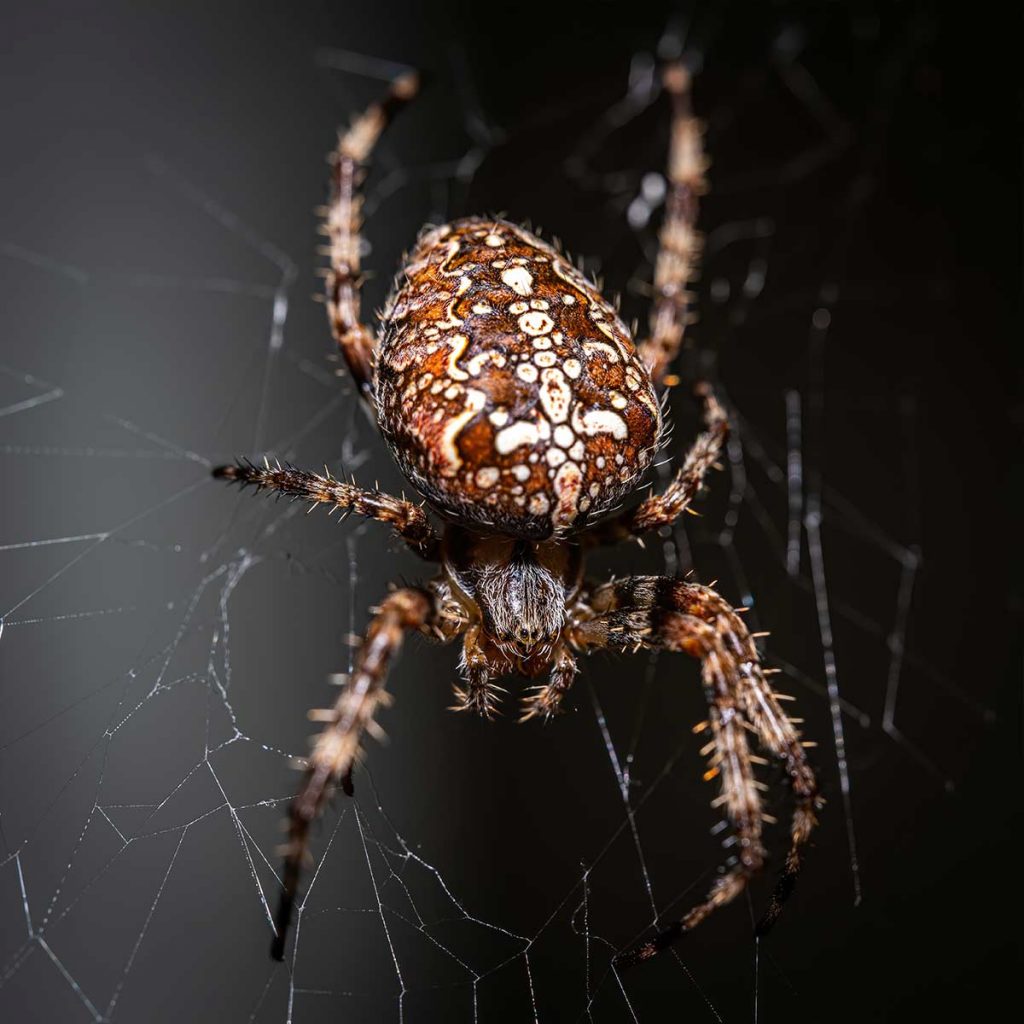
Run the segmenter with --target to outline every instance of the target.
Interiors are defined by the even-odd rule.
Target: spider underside
[[[710,587],[670,577],[637,576],[599,584],[584,575],[584,554],[592,547],[628,541],[675,522],[691,503],[718,457],[728,432],[727,416],[707,382],[695,385],[705,424],[668,487],[632,508],[608,513],[636,488],[657,451],[663,423],[659,397],[689,321],[687,285],[694,275],[701,242],[695,230],[698,196],[706,189],[700,127],[689,111],[689,74],[672,64],[662,78],[672,104],[666,216],[659,237],[649,335],[635,345],[615,311],[561,253],[521,227],[499,219],[471,218],[426,231],[405,263],[377,336],[360,320],[360,185],[373,147],[394,112],[416,93],[415,76],[396,79],[385,99],[354,119],[332,155],[332,195],[325,217],[331,255],[326,290],[330,323],[342,356],[402,470],[444,520],[439,530],[421,505],[322,474],[247,460],[214,470],[215,476],[355,513],[390,525],[412,550],[441,569],[427,585],[391,590],[376,609],[334,707],[309,712],[322,725],[291,808],[281,898],[272,953],[281,959],[312,827],[339,782],[347,793],[364,734],[379,731],[373,715],[387,701],[386,670],[411,631],[445,643],[463,639],[455,708],[490,717],[496,712],[496,681],[512,673],[540,681],[524,697],[522,720],[554,716],[574,680],[578,656],[598,650],[664,649],[698,657],[710,715],[694,730],[707,733],[708,778],[720,779],[720,805],[735,835],[734,854],[700,902],[649,941],[617,958],[622,967],[648,958],[736,896],[764,863],[763,814],[750,736],[783,764],[794,798],[789,854],[760,930],[770,927],[795,880],[821,798],[798,731],[783,711],[740,613]]]

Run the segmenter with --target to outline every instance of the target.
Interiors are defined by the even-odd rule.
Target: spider
[[[327,313],[341,355],[400,469],[427,501],[419,504],[331,476],[245,460],[213,470],[218,478],[330,506],[390,525],[409,548],[441,569],[429,584],[391,590],[376,609],[334,707],[309,712],[323,727],[308,758],[301,786],[289,809],[288,837],[272,955],[281,960],[312,828],[337,785],[352,795],[352,772],[364,735],[380,733],[374,714],[389,702],[384,679],[408,632],[447,642],[463,638],[455,710],[495,715],[499,679],[510,674],[545,680],[525,694],[522,719],[549,719],[559,710],[577,672],[577,657],[598,650],[664,649],[698,657],[710,715],[693,731],[708,733],[706,778],[721,780],[717,799],[735,834],[735,854],[722,868],[702,900],[649,941],[619,956],[623,967],[650,958],[739,894],[765,860],[760,783],[755,778],[750,736],[783,763],[795,801],[787,860],[759,929],[768,929],[795,881],[821,798],[794,720],[784,713],[741,614],[711,587],[677,578],[640,575],[599,583],[584,576],[584,555],[590,548],[632,540],[674,523],[687,509],[719,455],[728,431],[727,415],[707,382],[695,386],[705,425],[667,488],[624,510],[619,506],[638,486],[659,447],[665,425],[659,397],[689,321],[687,286],[694,274],[701,243],[695,228],[698,198],[706,189],[700,125],[690,113],[688,71],[676,63],[665,68],[662,84],[672,100],[667,209],[659,240],[649,334],[636,344],[614,309],[559,250],[522,227],[499,218],[472,217],[424,230],[399,274],[376,335],[360,320],[360,186],[373,148],[395,111],[415,95],[419,83],[412,73],[394,80],[386,97],[352,120],[331,157],[331,192],[324,230],[330,241],[326,291]],[[424,504],[443,521],[435,526]]]

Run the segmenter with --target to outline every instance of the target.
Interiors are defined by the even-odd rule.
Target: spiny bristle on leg
[[[518,721],[522,723],[536,717],[542,718],[546,721],[562,711],[561,704],[564,693],[549,684],[532,687],[531,692],[522,699],[522,712]]]
[[[453,690],[456,701],[448,710],[459,712],[472,712],[488,720],[493,720],[501,714],[497,701],[492,691],[493,687],[477,690],[455,686]]]

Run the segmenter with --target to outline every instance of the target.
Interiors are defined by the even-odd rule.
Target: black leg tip
[[[780,902],[773,898],[764,914],[758,922],[755,928],[755,937],[759,939],[769,934],[773,928],[781,912],[782,907]]]
[[[796,871],[788,870],[782,874],[768,903],[767,909],[755,928],[755,937],[760,938],[765,936],[771,931],[782,912],[783,906],[795,889],[797,878]]]
[[[287,888],[282,893],[275,921],[275,931],[270,950],[271,958],[278,962],[285,960],[285,949],[294,902],[294,892]],[[286,874],[288,869],[286,864]]]
[[[615,957],[612,962],[614,967],[619,971],[626,970],[652,958],[658,953],[674,944],[681,937],[685,930],[681,923],[675,923],[662,931],[651,941],[628,952]]]

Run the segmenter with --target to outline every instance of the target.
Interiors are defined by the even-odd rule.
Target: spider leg
[[[726,412],[718,401],[710,384],[700,381],[693,390],[703,406],[704,430],[697,436],[675,476],[662,493],[652,495],[636,506],[598,523],[583,532],[580,539],[588,546],[619,543],[665,526],[671,526],[687,510],[698,493],[708,472],[717,465],[721,451],[729,432],[729,424]]]
[[[405,633],[415,630],[429,634],[443,622],[437,598],[429,591],[417,587],[392,591],[376,610],[358,652],[354,669],[332,708],[311,711],[309,717],[324,724],[308,759],[303,782],[289,809],[288,834],[282,882],[283,886],[275,923],[275,935],[270,952],[275,959],[282,959],[293,907],[297,897],[302,866],[308,857],[309,831],[339,781],[351,796],[351,770],[359,753],[364,732],[376,735],[380,731],[373,719],[376,709],[389,701],[384,685],[388,666],[400,649]]]
[[[317,504],[329,504],[333,510],[353,511],[362,516],[391,525],[410,548],[425,559],[436,561],[439,556],[440,538],[422,507],[403,498],[399,499],[376,490],[365,489],[336,479],[325,470],[326,475],[304,472],[287,465],[265,463],[262,467],[244,459],[233,465],[217,466],[211,473],[216,478],[273,491]]]
[[[499,714],[497,706],[498,696],[501,688],[494,685],[491,679],[491,668],[480,641],[481,628],[478,624],[468,628],[464,636],[463,649],[460,666],[465,680],[465,687],[454,687],[456,702],[449,710],[474,712],[491,721]]]
[[[522,713],[519,721],[524,722],[535,717],[541,717],[546,721],[561,711],[561,703],[572,684],[578,671],[576,658],[567,647],[563,645],[553,657],[553,667],[547,683],[533,688],[532,692],[522,700]]]
[[[654,296],[649,325],[649,336],[638,344],[638,348],[657,388],[664,384],[668,368],[682,346],[686,326],[691,322],[688,306],[691,296],[686,287],[694,277],[703,241],[696,231],[698,197],[707,190],[705,175],[708,163],[702,149],[702,126],[692,115],[690,105],[690,74],[680,63],[668,65],[663,74],[663,84],[672,101],[671,132],[667,173],[668,187],[665,218],[660,232],[654,279]]]
[[[711,742],[703,749],[713,755],[705,779],[721,779],[721,794],[712,805],[723,805],[735,834],[737,851],[734,863],[718,876],[704,899],[648,943],[617,958],[623,968],[649,958],[703,921],[712,911],[734,899],[764,864],[761,802],[745,731],[754,731],[762,745],[783,761],[796,802],[790,833],[791,845],[784,872],[758,930],[762,934],[772,925],[794,884],[800,865],[800,853],[815,823],[815,812],[821,803],[814,775],[794,724],[786,717],[762,670],[754,640],[736,610],[711,588],[664,577],[631,577],[596,589],[591,605],[594,617],[575,626],[570,637],[580,649],[600,647],[627,650],[646,647],[685,652],[702,660],[702,677],[709,704],[709,720],[699,728],[710,728]]]
[[[708,163],[702,149],[702,128],[690,110],[690,74],[681,64],[670,64],[663,73],[663,84],[673,103],[668,169],[669,190],[655,267],[654,290],[648,337],[640,341],[637,347],[657,387],[665,385],[668,368],[682,347],[685,330],[694,315],[688,309],[691,296],[686,287],[694,276],[703,243],[696,229],[699,196],[708,190],[705,175]],[[729,430],[727,415],[707,382],[699,381],[693,390],[703,406],[704,431],[696,438],[678,472],[663,494],[651,496],[638,506],[595,526],[582,535],[588,545],[616,543],[672,523],[689,507],[710,468],[715,465]]]
[[[361,322],[360,315],[362,198],[360,188],[371,153],[380,136],[397,110],[414,97],[418,88],[418,77],[412,72],[394,80],[386,97],[353,118],[348,129],[340,133],[337,146],[331,156],[331,190],[323,232],[328,236],[330,267],[327,273],[325,290],[328,316],[335,339],[362,397],[372,405],[372,384],[375,343],[374,332]]]

